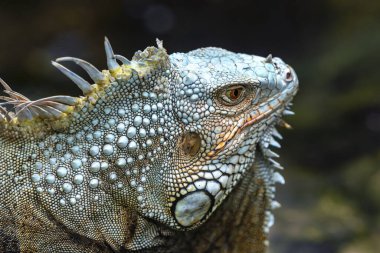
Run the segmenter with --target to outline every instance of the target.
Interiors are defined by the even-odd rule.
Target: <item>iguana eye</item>
[[[223,104],[228,105],[235,105],[239,103],[244,99],[245,95],[245,87],[241,85],[234,85],[236,86],[231,86],[225,89],[224,90],[220,95],[220,99]]]

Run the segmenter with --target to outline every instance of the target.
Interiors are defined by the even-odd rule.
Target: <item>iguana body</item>
[[[273,219],[270,210],[278,204],[274,200],[274,184],[284,180],[275,169],[281,166],[270,158],[278,156],[268,148],[279,144],[271,136],[281,137],[273,127],[280,122],[282,115],[292,113],[286,109],[298,88],[298,80],[293,70],[278,58],[253,56],[233,53],[219,48],[203,48],[185,54],[179,53],[168,56],[160,41],[157,48],[151,47],[135,54],[131,61],[114,54],[107,39],[105,42],[108,70],[101,72],[87,62],[71,57],[61,58],[56,61],[74,61],[86,70],[95,83],[91,85],[56,62],[52,63],[77,84],[86,96],[78,98],[59,96],[31,101],[2,82],[8,96],[0,97],[5,101],[0,109],[0,251],[11,252],[214,252],[264,252],[267,244],[267,233]]]

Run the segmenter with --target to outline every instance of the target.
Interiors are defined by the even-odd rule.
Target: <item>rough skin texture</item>
[[[269,228],[273,223],[272,209],[280,205],[274,199],[275,183],[283,183],[283,177],[276,171],[282,167],[272,159],[279,156],[270,150],[271,146],[280,147],[274,137],[281,138],[274,125],[288,126],[280,117],[293,113],[287,109],[298,88],[298,80],[294,71],[280,59],[233,53],[220,48],[203,48],[187,53],[167,54],[159,40],[157,47],[150,47],[135,54],[131,61],[114,53],[107,39],[105,43],[108,69],[101,72],[85,61],[69,57],[59,58],[53,65],[75,82],[84,93],[83,97],[56,96],[33,101],[14,91],[1,79],[6,96],[1,96],[0,125],[0,252],[87,252],[193,252],[265,252]],[[92,85],[57,62],[72,61],[84,68],[95,83]]]

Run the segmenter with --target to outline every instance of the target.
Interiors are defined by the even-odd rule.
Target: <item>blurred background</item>
[[[81,95],[79,89],[49,64],[50,60],[63,56],[74,56],[88,60],[100,68],[106,67],[102,38],[107,34],[115,51],[130,58],[135,51],[155,44],[155,37],[162,39],[168,52],[184,52],[200,47],[215,46],[234,51],[265,56],[271,53],[282,58],[294,67],[300,79],[300,90],[294,102],[295,115],[287,120],[295,129],[289,131],[280,129],[285,138],[279,151],[282,163],[286,169],[283,173],[287,181],[286,185],[278,187],[277,197],[284,207],[276,211],[276,223],[271,233],[270,253],[365,253],[380,252],[380,1],[332,0],[306,1],[299,0],[277,1],[208,0],[186,1],[182,0],[162,1],[123,0],[109,1],[30,1],[0,0],[0,75],[16,90],[33,99],[56,94]],[[78,67],[70,65],[70,69],[83,73]]]

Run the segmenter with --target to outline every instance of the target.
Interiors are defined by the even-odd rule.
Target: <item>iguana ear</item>
[[[29,125],[39,125],[39,123],[54,125],[53,129],[59,126],[67,126],[73,114],[80,111],[84,106],[95,104],[100,95],[104,93],[105,89],[117,79],[124,79],[127,83],[130,78],[150,78],[154,72],[165,72],[170,66],[169,57],[161,41],[157,39],[157,47],[148,47],[143,51],[139,51],[135,53],[131,61],[125,57],[120,55],[115,55],[108,39],[105,38],[104,43],[108,69],[101,71],[91,64],[81,59],[70,57],[65,57],[59,58],[52,62],[53,65],[71,80],[80,88],[84,95],[80,97],[60,96],[56,96],[48,97],[33,101],[19,93],[14,91],[0,78],[0,82],[4,88],[4,92],[9,96],[0,96],[0,100],[4,100],[5,102],[0,103],[0,127],[6,124],[16,126]],[[95,84],[91,84],[81,77],[59,63],[69,61],[74,62],[85,70]],[[154,89],[157,82],[144,82],[144,85],[138,85],[143,89],[147,90]],[[10,106],[11,110],[6,109]],[[117,62],[120,61],[121,65]]]

